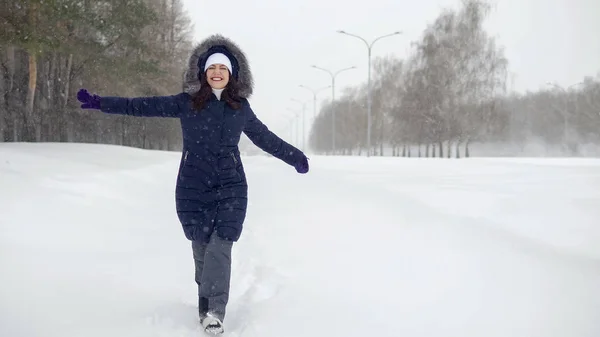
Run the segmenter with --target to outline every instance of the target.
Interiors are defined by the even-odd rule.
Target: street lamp
[[[333,106],[335,99],[335,77],[340,73],[347,70],[356,69],[356,66],[354,66],[346,68],[339,70],[335,73],[327,69],[322,68],[315,65],[313,65],[310,67],[317,69],[327,72],[331,76],[332,80],[332,86],[331,84],[332,90],[332,153],[335,154],[336,145],[335,142],[335,107]]]
[[[565,91],[572,88],[573,87],[584,84],[583,82],[579,82],[568,86],[566,89],[566,90],[562,87],[556,84],[551,82],[547,82],[546,84],[550,86],[556,87],[557,88],[563,91]]]
[[[296,125],[296,143],[299,147],[299,124],[301,123],[297,122]],[[296,110],[289,108],[286,109],[291,112],[292,112],[294,116],[295,116],[298,121],[300,117],[298,112]],[[302,150],[304,151],[304,147]]]
[[[306,134],[305,129],[305,120],[306,102],[302,101],[292,98],[291,100],[301,104],[302,108],[302,150],[305,151],[305,138]]]
[[[297,130],[295,138],[296,138],[295,144],[294,141],[294,122],[296,122],[296,130],[298,122],[296,121],[296,117],[290,116],[286,114],[282,114],[284,115],[276,115],[283,119],[288,123],[287,128],[289,128],[290,134],[290,143],[293,143],[298,147],[300,146],[298,142],[298,138],[299,136]]]
[[[305,88],[313,93],[313,118],[316,118],[316,108],[317,96],[318,92],[322,91],[322,90],[330,88],[332,86],[323,87],[318,89],[314,89],[303,85],[299,85],[299,87]]]
[[[361,40],[366,44],[368,51],[368,88],[367,103],[368,107],[367,140],[367,156],[370,156],[371,146],[371,84],[371,52],[373,44],[379,40],[383,38],[401,34],[403,32],[397,31],[393,33],[380,36],[375,39],[370,43],[363,38],[359,36],[346,32],[342,30],[338,30],[337,33],[343,34],[357,38]]]
[[[563,103],[564,107],[561,110],[563,117],[563,137],[567,147],[571,147],[571,142],[570,138],[571,134],[570,129],[571,128],[569,119],[568,104],[568,96],[566,96]],[[556,84],[551,82],[545,83],[549,86],[555,87],[561,91],[566,95],[567,95],[567,91],[573,87],[584,84],[583,82],[576,83],[568,86],[566,89]]]

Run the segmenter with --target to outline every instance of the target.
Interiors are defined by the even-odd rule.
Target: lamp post
[[[335,125],[335,107],[333,106],[335,99],[335,77],[340,73],[347,70],[356,69],[356,66],[354,66],[338,70],[337,72],[333,72],[327,69],[319,67],[315,65],[313,65],[310,67],[317,69],[327,72],[331,77],[332,81],[332,86],[331,84],[332,90],[332,154],[335,154],[336,147],[335,138],[335,132],[336,134]]]
[[[568,103],[568,96],[565,97],[563,105],[564,106],[561,110],[563,117],[563,138],[565,143],[568,148],[571,148],[570,135],[570,128],[571,128],[569,120]],[[571,88],[585,83],[582,82],[576,83],[569,86],[566,89],[554,83],[548,82],[546,84],[549,86],[555,87],[561,91],[566,95],[568,94],[567,90],[571,89]]]
[[[299,122],[297,122],[296,125],[296,144],[299,144]],[[296,119],[299,120],[300,117],[298,112],[296,110],[289,108],[286,109],[291,112],[292,112]]]
[[[371,91],[371,52],[373,44],[379,40],[383,38],[401,34],[403,32],[397,31],[393,33],[380,36],[376,38],[370,43],[363,38],[359,36],[346,32],[342,30],[337,30],[338,33],[346,35],[357,38],[361,40],[366,44],[368,51],[368,82],[367,105],[368,112],[367,131],[367,156],[370,156],[371,146]]]
[[[313,93],[313,118],[316,118],[316,110],[317,94],[322,90],[330,88],[331,86],[324,87],[317,89],[315,89],[311,88],[304,85],[300,85],[298,86],[306,89]]]
[[[305,134],[306,136],[305,127],[305,120],[306,102],[302,101],[292,98],[291,100],[301,104],[302,108],[302,149],[304,152],[306,148],[305,141]]]
[[[290,133],[290,140],[293,140],[294,138],[294,126],[295,118],[291,117],[288,118],[289,123]],[[296,144],[298,144],[298,139],[297,130],[296,133]]]
[[[289,128],[290,134],[290,142],[293,142],[294,140],[294,123],[296,118],[294,117],[286,116],[282,118],[285,118],[288,123],[289,123],[287,127]],[[296,130],[296,143],[295,141],[296,146],[299,146],[298,141],[298,133]]]

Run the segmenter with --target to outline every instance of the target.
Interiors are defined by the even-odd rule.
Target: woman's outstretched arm
[[[139,97],[131,98],[113,96],[103,97],[96,95],[90,95],[85,89],[81,89],[77,95],[78,100],[83,103],[80,108],[87,109],[96,109],[106,113],[126,115],[141,117],[179,117],[183,111],[189,108],[191,99],[188,93],[181,93],[176,95],[166,96]]]

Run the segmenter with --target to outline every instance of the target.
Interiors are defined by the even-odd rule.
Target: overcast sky
[[[336,79],[336,95],[341,95],[344,86],[359,84],[367,79],[367,50],[365,44],[358,39],[336,33],[339,28],[360,36],[370,41],[379,36],[399,30],[404,34],[380,40],[373,46],[373,57],[382,56],[392,53],[405,58],[411,51],[410,42],[419,39],[427,24],[432,23],[444,7],[458,8],[461,0],[301,0],[233,0],[213,2],[193,0],[182,0],[194,26],[194,38],[198,41],[211,34],[220,33],[232,39],[240,45],[248,56],[255,79],[255,92],[250,102],[258,116],[277,132],[285,124],[283,116],[291,114],[285,109],[301,107],[290,98],[308,101],[308,116],[312,117],[312,93],[297,86],[301,84],[316,88],[327,87],[331,82],[330,75],[309,67],[314,64],[333,71],[351,66],[359,68],[340,74]],[[487,29],[505,49],[505,54],[509,60],[509,70],[513,75],[513,88],[518,91],[537,90],[550,81],[566,86],[579,82],[587,75],[596,75],[600,69],[600,0],[495,0],[493,10],[487,21]],[[319,93],[319,99],[330,99],[331,89]]]

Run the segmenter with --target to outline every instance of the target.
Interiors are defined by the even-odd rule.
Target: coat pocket
[[[243,176],[239,172],[238,168],[240,165],[240,160],[236,156],[234,152],[229,152],[228,155],[224,156],[219,159],[219,176],[220,180],[223,185],[234,184],[239,183],[243,181]]]

